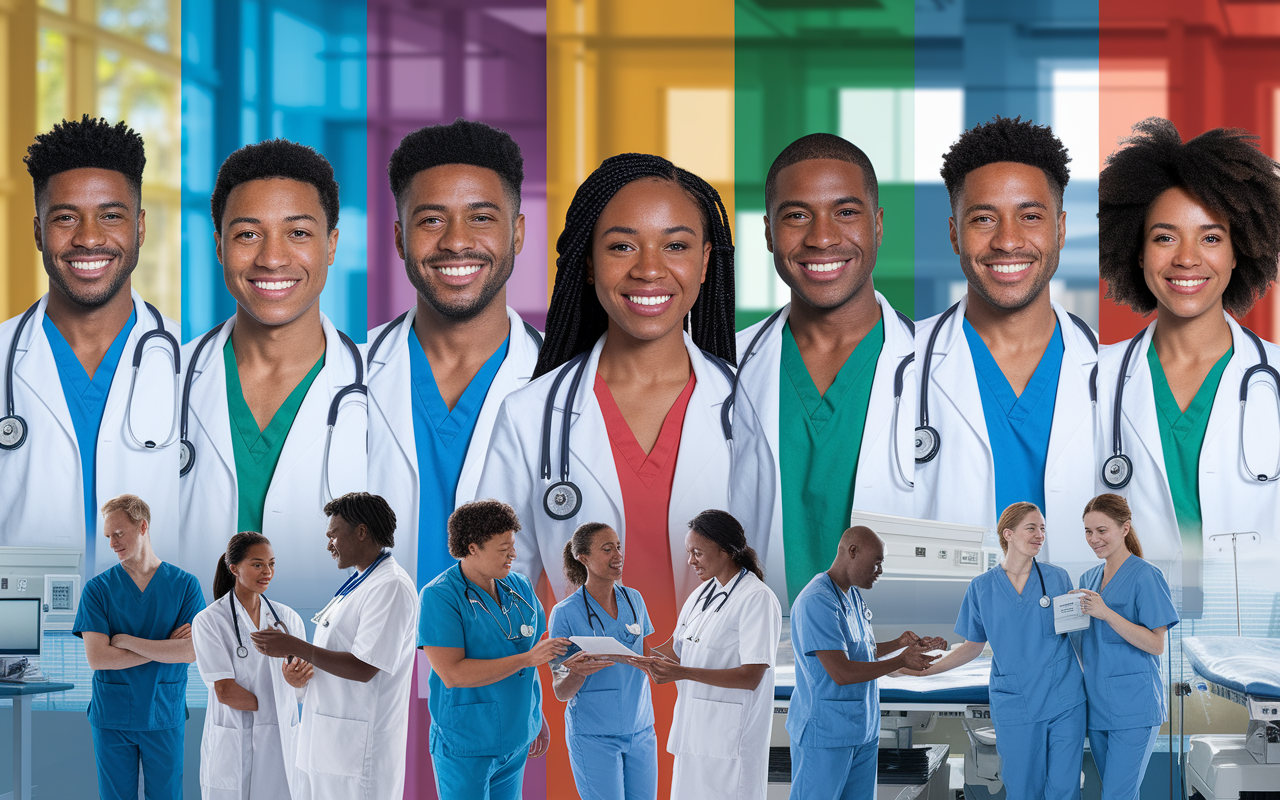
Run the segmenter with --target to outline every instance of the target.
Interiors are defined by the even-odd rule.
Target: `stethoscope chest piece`
[[[1050,601],[1049,597],[1043,595],[1039,600],[1040,607],[1044,608],[1048,608],[1050,605]]]
[[[926,463],[935,458],[940,448],[940,438],[936,429],[928,425],[915,427],[914,447],[916,463]]]
[[[634,636],[638,636],[642,633],[642,629],[639,623],[630,623],[625,626],[628,633]]]
[[[27,434],[27,426],[24,419],[17,415],[10,415],[0,418],[0,449],[11,450],[19,448],[25,441]]]
[[[544,496],[544,507],[549,516],[557,520],[566,520],[574,516],[579,511],[581,500],[581,494],[579,488],[572,481],[561,481],[551,485]]]
[[[241,645],[236,648],[236,654],[239,658],[244,659],[248,657],[248,651],[246,647]]]
[[[1102,474],[1103,483],[1112,489],[1120,489],[1126,486],[1130,480],[1133,472],[1132,462],[1126,455],[1120,453],[1111,456],[1104,462]]]
[[[189,440],[182,438],[179,444],[179,456],[180,476],[185,476],[190,470],[193,464],[194,458],[194,447]]]
[[[872,620],[873,616],[871,609],[864,607],[863,614],[865,620],[869,622]]]
[[[520,627],[520,633],[523,638],[528,638],[534,636],[534,626],[527,624],[522,624]]]

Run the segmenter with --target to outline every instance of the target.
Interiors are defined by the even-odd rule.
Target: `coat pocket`
[[[743,705],[737,702],[712,700],[698,697],[690,697],[685,712],[681,715],[679,743],[677,753],[724,759],[736,759],[740,757],[743,717]]]
[[[209,723],[205,728],[201,742],[199,775],[200,785],[211,789],[239,791],[241,787],[243,759],[243,732],[239,729]]]
[[[314,728],[311,733],[309,767],[310,771],[345,777],[358,778],[363,775],[368,741],[368,721],[332,717],[317,713],[314,718]]]
[[[634,732],[635,722],[621,706],[621,692],[615,689],[591,691],[584,691],[579,689],[568,709],[572,731],[575,735],[626,735]]]
[[[172,728],[184,724],[186,707],[185,702],[185,694],[186,684],[184,680],[180,682],[157,682],[150,713],[150,728],[155,730]]]
[[[446,743],[450,755],[495,757],[504,754],[499,752],[500,728],[509,718],[502,715],[497,703],[488,702],[458,705],[449,709],[444,722],[447,726]],[[525,725],[527,717],[521,717],[517,724]]]

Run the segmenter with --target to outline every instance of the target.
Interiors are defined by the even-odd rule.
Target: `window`
[[[942,157],[963,130],[964,92],[958,88],[846,88],[839,91],[839,135],[860,147],[870,158],[880,183],[941,183]]]

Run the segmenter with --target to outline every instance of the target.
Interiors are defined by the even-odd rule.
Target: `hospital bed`
[[[1212,693],[1246,707],[1249,719],[1245,735],[1197,735],[1191,737],[1186,769],[1188,797],[1206,800],[1235,800],[1243,796],[1280,797],[1280,640],[1228,637],[1189,637],[1183,640],[1184,653],[1195,672],[1204,679]]]

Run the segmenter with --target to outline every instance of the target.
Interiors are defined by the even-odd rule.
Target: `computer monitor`
[[[41,654],[41,598],[0,598],[0,658],[37,657]]]

